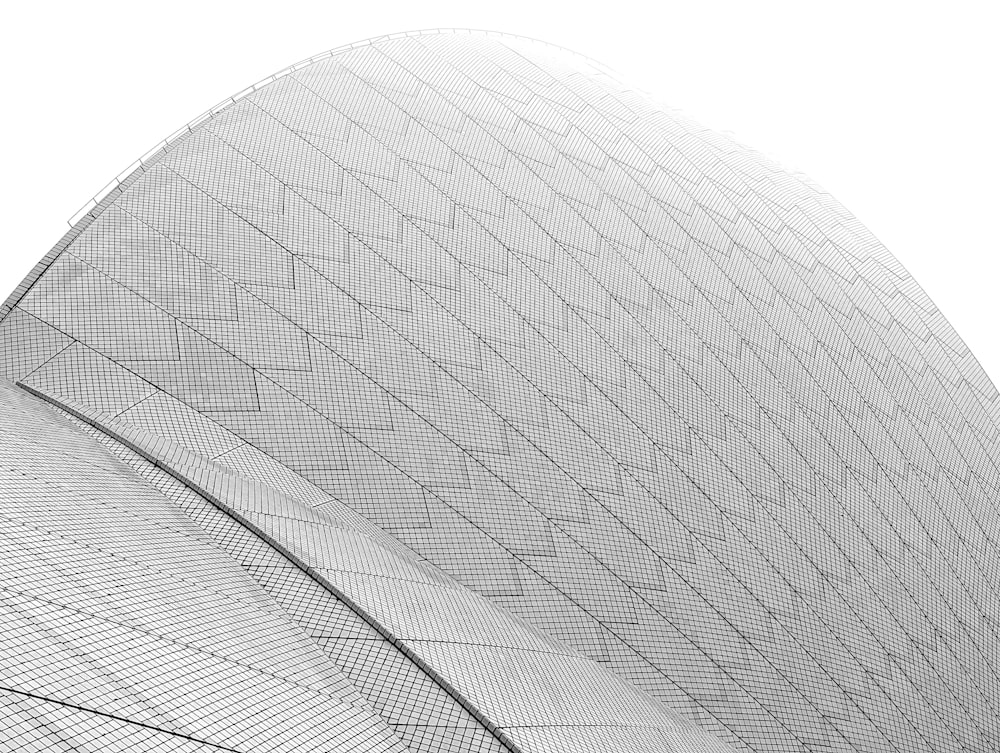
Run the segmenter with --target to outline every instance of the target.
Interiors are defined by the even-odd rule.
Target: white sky
[[[98,3],[18,3],[2,12],[3,138],[1,301],[67,229],[66,220],[130,163],[204,110],[285,66],[332,47],[389,32],[438,27],[480,28],[517,33],[562,45],[608,64],[628,80],[712,128],[723,130],[823,185],[879,237],[924,287],[995,380],[1000,383],[1000,340],[993,331],[1000,314],[997,292],[1000,246],[993,223],[1000,215],[998,115],[1000,109],[1000,4],[993,0],[960,0],[947,3],[857,1],[739,2],[585,2],[443,0],[237,3],[179,0],[163,3],[102,1]]]

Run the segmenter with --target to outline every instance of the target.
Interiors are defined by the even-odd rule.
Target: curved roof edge
[[[366,588],[337,583],[335,572],[346,563],[333,560],[311,561],[306,549],[297,548],[286,535],[262,522],[270,501],[285,504],[280,517],[311,523],[319,522],[313,508],[295,511],[296,499],[252,479],[239,478],[252,502],[248,507],[240,502],[230,473],[170,440],[120,419],[17,380],[16,387],[96,430],[170,476],[273,549],[368,625],[464,710],[510,753],[527,753],[544,750],[520,733],[529,728],[575,729],[607,726],[607,719],[596,719],[594,724],[581,724],[566,716],[563,704],[546,705],[528,720],[510,699],[498,700],[477,690],[477,680],[485,678],[486,684],[504,681],[522,698],[542,698],[547,686],[515,671],[513,682],[506,675],[510,670],[485,659],[470,675],[454,671],[441,656],[425,652],[426,644],[442,642],[440,637],[423,634],[419,623],[403,619],[394,623],[390,613],[366,596]],[[568,688],[582,697],[598,698],[597,705],[616,718],[615,728],[627,736],[630,730],[648,730],[675,740],[692,740],[703,753],[724,753],[735,750],[731,745],[641,689],[529,623],[454,582],[472,605],[479,603],[489,611],[473,615],[469,623],[504,616],[506,626],[518,629],[504,650],[522,659],[509,659],[511,667],[524,666],[524,662],[539,659],[542,675],[552,668],[541,657],[560,655],[581,670]],[[470,647],[483,646],[461,626],[450,640]],[[353,550],[350,541],[367,535],[359,531],[345,540],[347,552]],[[542,648],[534,640],[545,641]]]
[[[606,75],[617,77],[617,73],[608,66],[576,51],[528,36],[483,29],[455,28],[432,28],[386,34],[338,46],[311,56],[277,71],[223,100],[205,111],[159,142],[121,172],[101,189],[67,220],[70,228],[48,253],[35,265],[0,306],[0,322],[12,310],[48,267],[76,237],[140,176],[177,145],[183,142],[200,126],[258,90],[284,77],[313,64],[349,50],[392,39],[439,34],[478,34],[511,38],[541,45],[582,60]]]
[[[408,646],[375,614],[325,576],[322,571],[308,562],[298,553],[257,524],[224,498],[224,486],[213,490],[211,486],[215,476],[213,469],[207,467],[195,470],[202,478],[198,479],[178,459],[176,446],[164,452],[167,445],[164,440],[134,427],[114,427],[96,410],[78,406],[22,382],[14,382],[17,387],[55,407],[99,431],[137,454],[156,467],[161,469],[252,533],[287,559],[345,605],[423,672],[436,684],[468,712],[511,753],[523,753],[523,749],[465,693],[448,680],[420,655]]]

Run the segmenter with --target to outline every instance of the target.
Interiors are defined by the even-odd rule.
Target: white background
[[[105,184],[147,150],[211,106],[285,66],[332,47],[389,32],[438,27],[493,29],[535,37],[573,49],[607,64],[629,81],[713,128],[723,130],[823,185],[879,237],[925,288],[996,381],[1000,382],[998,275],[1000,251],[995,225],[1000,204],[1000,21],[995,0],[941,2],[706,2],[525,2],[521,0],[381,2],[377,0],[315,3],[277,0],[268,3],[132,2],[19,3],[1,12],[3,80],[0,281],[0,301],[67,229],[66,220]]]

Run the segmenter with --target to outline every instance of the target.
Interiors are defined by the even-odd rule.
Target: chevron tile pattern
[[[0,359],[7,378],[139,443],[120,454],[131,472],[155,476],[135,448],[160,448],[159,494],[180,483],[161,468],[233,480],[217,502],[245,512],[218,524],[220,545],[305,633],[377,716],[408,693],[440,697],[441,733],[410,705],[411,722],[389,713],[383,731],[415,750],[443,750],[467,728],[482,744],[534,750],[710,750],[711,740],[667,715],[669,707],[740,751],[1000,751],[997,392],[960,339],[899,263],[823,189],[634,92],[595,63],[513,36],[428,33],[373,40],[298,68],[216,112],[147,162],[76,226],[0,310]],[[351,646],[310,628],[311,610],[344,611],[343,603],[296,570],[274,586],[261,573],[282,570],[282,551],[331,579],[331,586],[399,640],[396,644],[355,619]],[[379,667],[403,683],[393,689],[353,674],[352,662]],[[189,488],[186,504],[220,516]],[[449,585],[410,573],[411,559]],[[36,712],[18,699],[18,720]],[[275,507],[249,513],[266,496]]]

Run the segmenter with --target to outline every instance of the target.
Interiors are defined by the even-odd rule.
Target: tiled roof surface
[[[175,474],[207,473],[229,490],[203,490],[240,513],[227,524],[272,558],[288,555],[330,585],[305,578],[323,609],[344,609],[337,592],[382,626],[354,659],[401,677],[390,707],[438,677],[443,726],[501,730],[475,739],[530,750],[707,749],[711,741],[676,723],[649,695],[740,749],[758,751],[988,751],[1000,749],[997,393],[963,343],[897,261],[830,196],[751,151],[650,102],[586,62],[516,38],[467,34],[428,34],[378,40],[302,67],[220,110],[135,172],[72,232],[10,303],[0,327],[0,361],[9,379],[168,453]],[[390,714],[389,727],[414,750],[439,750],[412,731]],[[309,608],[295,602],[280,619],[309,620]],[[384,717],[377,687],[364,700]]]

